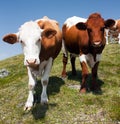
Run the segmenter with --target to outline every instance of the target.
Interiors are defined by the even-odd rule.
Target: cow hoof
[[[100,91],[101,90],[99,86],[92,86],[91,89],[91,91]]]
[[[24,111],[30,111],[32,108],[32,106],[27,107],[26,105],[24,108]]]
[[[76,71],[72,71],[72,75],[75,76],[77,75],[77,72]]]
[[[48,104],[48,98],[46,97],[42,98],[41,99],[41,105]]]
[[[102,94],[102,92],[100,88],[99,87],[97,88],[91,91],[93,91],[93,93],[98,94]]]
[[[80,88],[80,93],[86,93],[86,88],[82,88],[81,90]]]
[[[67,77],[67,73],[66,72],[62,72],[61,77],[63,80]]]
[[[61,75],[61,79],[64,80],[67,78],[67,75]]]

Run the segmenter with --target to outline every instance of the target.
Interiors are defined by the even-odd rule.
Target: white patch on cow
[[[96,56],[96,60],[95,62],[92,54],[87,54],[86,57],[87,62],[90,68],[93,68],[95,64],[101,60],[101,54],[97,54]]]
[[[41,34],[43,30],[41,29],[40,28],[36,22],[30,21],[31,22],[27,22],[22,25],[19,30],[19,41],[21,42],[23,50],[25,57],[24,63],[25,65],[29,64],[25,61],[28,60],[32,60],[30,59],[35,60],[36,60],[36,63],[34,64],[38,64],[40,63],[39,58],[40,51],[41,47],[41,41],[40,43],[41,38]]]
[[[78,23],[79,22],[86,22],[87,20],[88,19],[77,17],[78,16],[75,16],[68,18],[65,22],[64,24],[69,28]]]
[[[83,54],[80,56],[79,57],[81,63],[84,62],[86,63],[86,55]]]

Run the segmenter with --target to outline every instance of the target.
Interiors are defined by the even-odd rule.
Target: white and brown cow
[[[75,61],[75,57],[78,56],[79,56],[80,62],[82,69],[82,81],[80,91],[81,92],[83,93],[86,92],[87,88],[86,84],[86,80],[88,76],[88,73],[87,62],[90,67],[91,67],[92,75],[92,85],[91,89],[94,90],[92,91],[99,90],[99,87],[96,82],[98,66],[100,61],[102,52],[105,46],[106,42],[104,35],[104,29],[107,28],[112,27],[110,26],[114,25],[115,21],[111,19],[106,20],[106,21],[103,19],[99,13],[95,13],[91,14],[87,20],[87,22],[85,19],[77,17],[72,17],[67,19],[64,24],[62,29],[63,33],[63,64],[62,77],[66,77],[66,66],[68,59],[68,52],[70,52],[71,63],[72,67],[72,74],[76,75]]]
[[[41,98],[41,103],[43,104],[48,102],[47,92],[46,94],[46,92],[49,79],[49,77],[50,71],[52,67],[53,61],[57,56],[59,53],[61,49],[62,43],[62,34],[60,30],[58,22],[54,20],[47,18],[49,17],[44,17],[44,18],[34,21],[27,22],[22,25],[19,29],[19,32],[11,34],[5,35],[2,40],[11,44],[17,43],[17,42],[21,43],[23,49],[24,57],[24,63],[27,67],[28,71],[29,83],[29,93],[28,97],[24,110],[30,110],[33,105],[34,97],[34,89],[36,82],[36,76],[41,76],[42,89]]]
[[[109,39],[111,43],[115,43],[113,42],[118,41],[118,44],[120,44],[120,20],[116,20],[114,25],[109,29],[106,29],[105,33],[106,39],[106,44],[109,44]]]

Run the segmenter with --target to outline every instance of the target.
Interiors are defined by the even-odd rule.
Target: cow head
[[[47,29],[45,30],[41,29],[37,23],[37,22],[30,21],[25,23],[19,28],[19,32],[17,33],[10,34],[6,35],[3,37],[3,41],[7,42],[8,43],[13,44],[18,42],[21,43],[22,49],[23,49],[24,57],[24,64],[28,66],[34,66],[39,65],[40,61],[39,57],[41,48],[41,43],[42,37],[52,38],[56,33],[56,31],[52,29]]]
[[[92,14],[91,14],[87,20],[87,22],[85,24],[88,31],[89,37],[90,45],[94,47],[100,47],[102,45],[104,46],[106,42],[104,35],[104,30],[105,28],[109,28],[113,26],[115,23],[116,22],[112,19],[109,19],[105,21],[101,16],[99,13],[94,13]],[[78,29],[81,29],[81,23],[78,23],[77,26]]]

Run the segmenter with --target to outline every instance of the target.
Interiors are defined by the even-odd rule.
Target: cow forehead
[[[40,29],[40,28],[36,22],[30,21],[31,22],[27,22],[22,25],[19,29],[20,39],[25,40],[30,39],[28,38],[33,39],[35,40],[40,39],[41,33],[42,33],[42,29]]]
[[[103,18],[91,18],[87,20],[87,27],[90,28],[88,27],[93,28],[95,28],[104,27],[104,23],[105,25],[104,20]]]
[[[86,22],[87,20],[87,19],[75,16],[68,18],[65,22],[64,24],[69,28],[78,23],[79,22]]]

